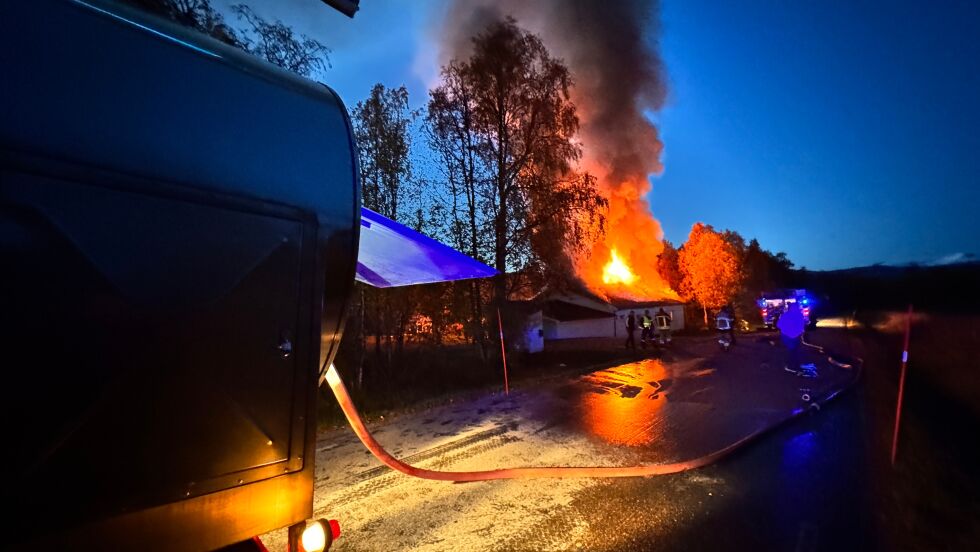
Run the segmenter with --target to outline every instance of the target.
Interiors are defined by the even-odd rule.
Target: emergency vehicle
[[[757,303],[760,309],[761,317],[766,328],[774,328],[780,316],[792,303],[798,303],[807,326],[813,325],[816,321],[811,315],[814,302],[805,289],[785,289],[766,293],[761,296]]]

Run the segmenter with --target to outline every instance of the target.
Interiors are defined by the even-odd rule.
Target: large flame
[[[574,259],[576,272],[589,289],[602,297],[643,300],[678,299],[677,295],[660,276],[658,268],[658,257],[663,249],[661,228],[643,197],[652,187],[645,177],[610,185],[609,169],[594,161],[587,164],[586,169],[598,176],[600,191],[609,202],[609,208],[606,214],[605,234],[584,253]],[[587,149],[583,156],[586,161],[590,160],[591,154]],[[613,274],[630,274],[628,278],[616,278]]]
[[[602,278],[603,282],[608,285],[613,284],[623,284],[628,286],[634,282],[636,277],[630,269],[628,265],[623,262],[618,255],[614,248],[611,252],[611,260],[604,266]]]

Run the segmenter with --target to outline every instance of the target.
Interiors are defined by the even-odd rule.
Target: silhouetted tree
[[[372,89],[368,98],[357,103],[352,111],[352,125],[358,148],[363,205],[394,220],[405,220],[400,200],[413,184],[410,155],[411,143],[409,127],[416,115],[409,110],[408,92],[404,86],[392,89],[377,83]],[[378,360],[383,356],[385,369],[391,369],[393,353],[402,351],[408,322],[416,312],[418,297],[423,291],[408,289],[377,289],[358,283],[358,299],[354,311],[360,314],[353,326],[357,330],[361,347],[366,347],[365,338],[367,330],[374,334],[374,347]],[[358,381],[362,380],[364,355],[360,355],[358,365]]]
[[[745,286],[748,290],[759,293],[787,286],[793,265],[785,253],[781,252],[774,254],[767,250],[763,249],[756,239],[752,239],[744,251],[744,264],[746,276]]]
[[[493,299],[500,306],[507,297],[507,272],[546,275],[570,271],[566,251],[586,245],[591,228],[599,228],[605,201],[597,192],[594,177],[573,170],[581,152],[573,139],[579,127],[575,107],[568,98],[572,80],[563,62],[552,58],[538,37],[518,27],[512,18],[491,24],[473,39],[473,53],[467,60],[454,60],[442,69],[442,84],[433,91],[428,111],[438,149],[448,158],[468,207],[485,208],[487,231],[472,232],[476,217],[469,216],[458,233],[470,236],[469,250],[479,253],[489,249],[491,262],[500,273],[494,280]],[[479,243],[472,244],[474,233]]]
[[[442,84],[431,91],[426,118],[426,128],[430,144],[439,157],[439,166],[446,185],[444,215],[445,234],[455,248],[482,262],[488,262],[492,252],[488,234],[492,219],[488,190],[489,177],[487,165],[479,154],[477,146],[480,140],[474,119],[474,99],[464,77],[465,72],[456,60],[442,69]],[[479,346],[481,356],[485,361],[487,337],[484,322],[484,283],[478,280],[456,283],[457,293],[464,292],[468,300],[465,326],[470,339]]]
[[[408,107],[408,93],[405,87],[390,89],[379,83],[373,87],[368,98],[357,103],[352,111],[352,121],[359,154],[363,205],[394,220],[399,220],[399,199],[404,193],[403,184],[408,182],[412,177],[409,153],[412,141],[407,129],[414,118]]]

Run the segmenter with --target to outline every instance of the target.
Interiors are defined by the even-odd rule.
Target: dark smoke
[[[632,180],[638,176],[645,180],[648,175],[662,170],[659,158],[662,147],[655,128],[644,118],[644,111],[659,109],[664,103],[666,92],[663,64],[656,50],[659,33],[658,2],[638,0],[612,1],[578,0],[458,0],[452,4],[442,27],[443,45],[441,61],[445,62],[454,57],[465,57],[469,54],[472,37],[488,25],[509,15],[516,19],[519,25],[541,36],[549,50],[568,64],[576,81],[576,101],[582,120],[582,131],[586,146],[597,160],[609,169],[608,177],[614,181]]]
[[[656,271],[656,257],[662,249],[662,231],[644,199],[651,187],[648,177],[663,170],[660,158],[663,147],[656,129],[645,116],[646,111],[662,108],[666,95],[664,67],[657,51],[659,34],[659,4],[654,1],[630,0],[457,0],[450,6],[438,35],[441,44],[440,59],[444,64],[454,58],[466,58],[471,50],[471,38],[489,24],[509,16],[514,18],[518,25],[540,36],[548,49],[567,64],[574,80],[572,98],[578,109],[583,152],[582,167],[597,177],[602,192],[609,201],[606,237],[592,247],[590,254],[576,261],[576,270],[588,286],[599,293],[640,298],[662,298],[675,296]],[[613,290],[602,282],[603,269],[615,249],[643,284]]]

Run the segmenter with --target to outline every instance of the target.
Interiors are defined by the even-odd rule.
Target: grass
[[[980,342],[976,338],[980,318],[960,315],[926,316],[913,325],[896,466],[890,460],[902,349],[902,333],[865,330],[853,332],[818,330],[812,338],[838,349],[848,348],[866,360],[862,392],[869,431],[867,442],[879,535],[888,550],[972,550],[980,540],[980,402]]]

